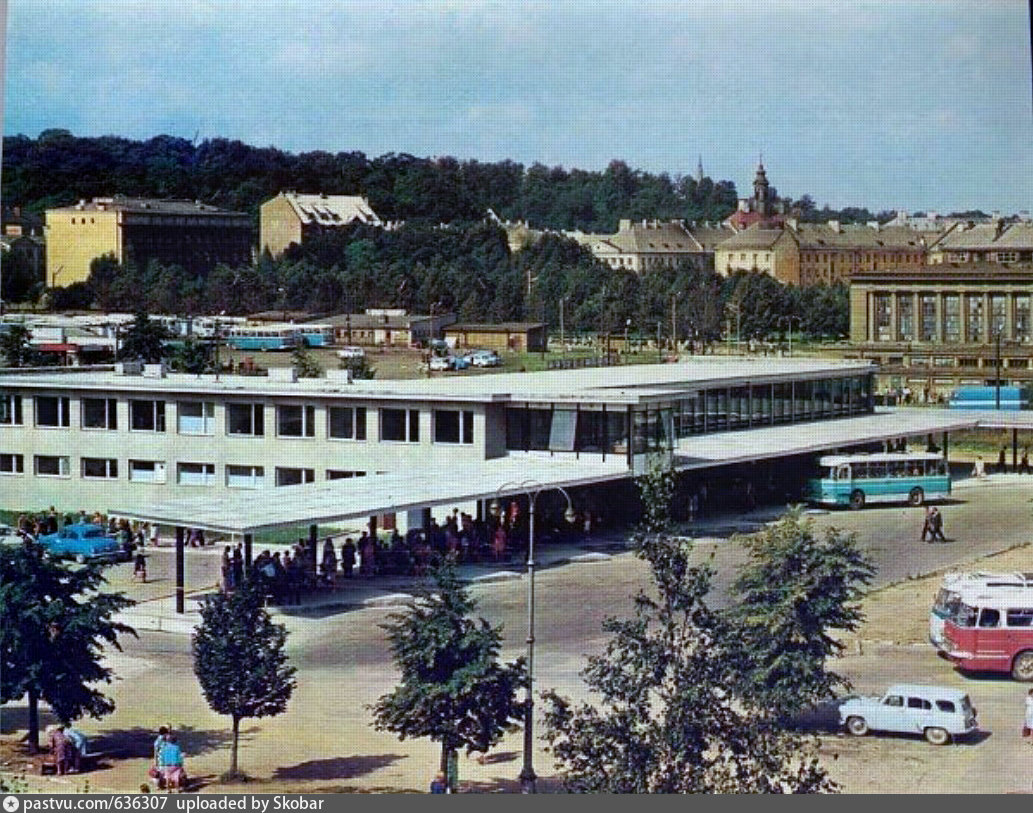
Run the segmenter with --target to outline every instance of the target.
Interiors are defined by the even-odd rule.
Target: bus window
[[[964,604],[958,603],[954,609],[951,620],[959,627],[971,627],[975,626],[977,612],[975,609]]]
[[[981,610],[979,618],[979,628],[994,628],[1000,625],[1000,611],[996,609],[985,608]]]
[[[851,479],[850,472],[850,464],[844,464],[839,466],[833,479],[835,479],[847,481]]]
[[[1009,627],[1022,627],[1027,628],[1033,626],[1033,608],[1023,608],[1019,609],[1006,609],[1006,625]]]

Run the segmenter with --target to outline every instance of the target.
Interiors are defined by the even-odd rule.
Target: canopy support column
[[[309,525],[308,548],[310,570],[313,576],[317,576],[317,558],[318,536],[318,525],[313,523]]]
[[[176,614],[183,614],[185,610],[185,530],[183,526],[175,526],[176,549],[175,554],[175,594]]]
[[[1018,429],[1013,427],[1012,432],[1012,472],[1018,471],[1018,464],[1017,441]]]
[[[253,534],[249,533],[245,533],[243,537],[243,547],[244,565],[245,573],[249,575],[251,574],[253,562]]]

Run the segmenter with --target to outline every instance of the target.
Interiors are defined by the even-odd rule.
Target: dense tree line
[[[84,198],[113,195],[199,199],[212,204],[257,215],[259,205],[282,190],[365,195],[378,215],[387,220],[422,220],[438,223],[481,220],[490,208],[502,219],[525,220],[537,228],[614,232],[621,217],[702,220],[720,220],[735,210],[737,193],[733,182],[641,172],[616,159],[602,172],[503,161],[490,163],[446,157],[424,158],[392,152],[373,159],[360,152],[308,152],[294,154],[271,147],[257,148],[238,141],[217,138],[195,143],[186,139],[163,135],[141,141],[112,136],[80,138],[65,130],[46,130],[35,139],[20,135],[3,138],[3,201],[37,212]]]
[[[175,265],[121,266],[109,257],[95,260],[89,281],[50,292],[58,308],[98,307],[104,311],[236,315],[280,308],[318,313],[358,312],[367,307],[400,307],[414,313],[455,312],[461,321],[544,321],[556,332],[562,318],[564,331],[613,333],[669,339],[673,320],[679,337],[711,342],[726,334],[748,340],[784,335],[788,329],[817,336],[840,337],[848,330],[848,298],[845,284],[801,288],[785,285],[767,275],[743,273],[723,279],[701,260],[640,275],[629,270],[609,268],[574,240],[551,234],[515,254],[509,253],[504,229],[484,222],[452,227],[413,224],[391,231],[356,225],[292,247],[280,259],[262,258],[256,266],[218,266],[208,277],[194,277]]]

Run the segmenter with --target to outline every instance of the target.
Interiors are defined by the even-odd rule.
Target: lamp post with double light
[[[526,686],[523,755],[523,765],[519,776],[522,793],[536,793],[536,777],[533,766],[533,709],[534,655],[535,633],[535,562],[534,558],[535,508],[538,496],[543,490],[555,489],[562,493],[568,504],[563,517],[570,523],[574,522],[575,514],[569,494],[560,486],[546,486],[534,480],[523,480],[504,483],[496,491],[496,495],[490,507],[491,514],[501,520],[503,509],[498,497],[505,491],[526,494],[529,504],[528,548],[527,571],[528,575],[527,618],[527,682]]]

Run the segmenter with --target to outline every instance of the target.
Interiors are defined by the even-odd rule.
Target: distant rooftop
[[[357,196],[314,194],[306,194],[288,191],[280,193],[291,205],[303,223],[324,226],[342,226],[355,222],[373,225],[382,225],[380,219],[372,209],[365,197]]]
[[[246,213],[227,210],[195,200],[144,198],[139,198],[116,195],[112,197],[96,197],[89,201],[84,199],[73,205],[53,208],[47,211],[71,212],[80,211],[116,211],[138,213],[153,213],[187,215],[202,214],[220,216],[246,216]]]

